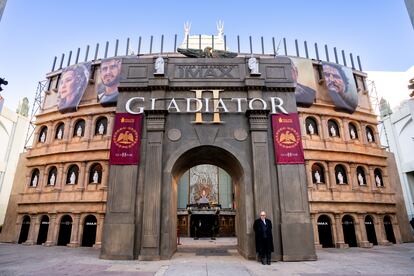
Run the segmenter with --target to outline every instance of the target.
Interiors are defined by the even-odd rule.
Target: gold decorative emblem
[[[138,133],[134,128],[130,127],[122,127],[115,132],[113,136],[113,141],[117,146],[121,148],[126,149],[133,147],[138,141],[139,137],[138,138]]]
[[[299,134],[294,128],[288,127],[283,127],[279,129],[278,129],[275,134],[275,139],[278,145],[279,144],[281,147],[286,148],[293,148],[297,146],[300,140],[300,138]]]

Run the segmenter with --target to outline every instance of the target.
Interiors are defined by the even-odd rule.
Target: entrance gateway
[[[171,258],[177,249],[178,208],[180,179],[193,167],[206,164],[218,167],[229,175],[233,192],[235,234],[239,253],[246,258],[252,259],[256,258],[253,223],[259,212],[264,209],[272,221],[275,250],[273,260],[296,261],[316,259],[306,186],[305,164],[276,165],[273,146],[271,113],[297,113],[294,91],[296,86],[291,74],[292,66],[290,59],[285,57],[260,57],[258,70],[253,75],[248,66],[249,57],[223,58],[190,58],[170,56],[164,57],[165,69],[162,74],[154,74],[156,57],[124,58],[122,62],[122,72],[117,109],[117,113],[144,113],[139,165],[110,165],[109,188],[101,254],[100,258],[154,260]]]

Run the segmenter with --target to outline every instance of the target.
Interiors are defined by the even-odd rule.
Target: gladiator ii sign
[[[142,115],[133,115],[126,113],[117,113],[115,118],[115,122],[112,137],[110,153],[110,165],[134,165],[139,163],[140,155],[141,132],[142,120]]]
[[[301,138],[301,134],[299,122],[298,115],[297,113],[290,113],[288,114],[280,114],[272,115],[272,129],[273,135],[276,164],[304,164],[304,154],[302,146]]]

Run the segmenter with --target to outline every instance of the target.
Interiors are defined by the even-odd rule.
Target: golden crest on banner
[[[113,140],[116,145],[121,148],[130,148],[135,145],[138,141],[138,133],[134,128],[130,127],[122,127],[115,132],[113,136]]]
[[[285,148],[292,148],[296,146],[299,143],[300,139],[299,133],[293,128],[291,127],[282,127],[276,132],[275,137],[276,142],[281,146]]]

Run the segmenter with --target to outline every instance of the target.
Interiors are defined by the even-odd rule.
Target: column
[[[108,117],[109,117],[108,120],[107,127],[107,131],[105,136],[106,136],[110,139],[112,136],[113,126],[114,128],[115,113],[111,113]]]
[[[53,213],[48,216],[50,217],[48,231],[47,235],[47,239],[44,245],[47,246],[49,246],[56,245],[57,241],[55,238],[55,232],[59,231],[58,230],[58,229],[56,221],[56,213]]]
[[[344,166],[346,170],[347,180],[348,187],[352,188],[353,183],[353,179],[354,179],[353,175],[351,175],[351,170],[350,168],[346,163],[345,166]]]
[[[325,141],[330,139],[328,127],[328,118],[325,116],[321,116],[320,134],[322,139]]]
[[[339,214],[335,214],[335,223],[336,235],[337,239],[335,245],[338,248],[347,248],[349,247],[348,244],[345,244],[344,239],[343,230],[342,226],[341,215]]]
[[[105,214],[101,213],[102,214],[98,214],[97,223],[96,235],[95,244],[92,246],[95,248],[101,248],[102,233],[103,229],[104,220]]]
[[[49,146],[49,145],[54,137],[53,136],[53,131],[52,127],[53,127],[52,123],[49,123],[45,126],[47,126],[47,134],[46,139],[44,144],[48,146]]]
[[[349,131],[349,121],[348,119],[344,119],[341,123],[343,132],[342,133],[342,138],[346,143],[350,141],[351,141]]]
[[[53,189],[60,190],[61,190],[65,184],[66,180],[66,172],[64,170],[64,165],[61,163],[60,162],[57,166],[58,175],[57,180],[55,184],[55,188]]]
[[[36,214],[31,214],[30,217],[30,226],[27,240],[22,244],[28,245],[32,245],[35,244],[35,235],[36,231],[35,230],[38,225],[37,220],[36,222],[37,216]]]
[[[371,171],[369,167],[367,166],[363,166],[365,170],[365,178],[367,186],[367,188],[372,190],[372,185],[375,185],[375,180],[374,182],[372,178],[371,177]]]
[[[102,173],[101,184],[99,189],[106,190],[108,186],[109,174],[109,163],[107,162],[101,162],[102,168]]]
[[[373,192],[378,191],[378,187],[376,186],[374,170],[374,167],[371,167],[370,165],[369,170],[368,176],[370,179],[371,185],[371,189]]]
[[[337,189],[336,181],[335,170],[335,163],[329,162],[328,165],[328,177],[325,179],[329,179],[329,188],[334,191]]]
[[[360,213],[362,214],[357,214],[357,218],[356,229],[355,229],[357,236],[357,243],[359,247],[368,248],[372,247],[374,245],[367,240],[367,234],[365,225],[364,214]]]
[[[87,174],[86,169],[86,162],[81,162],[80,166],[80,170],[78,178],[78,190],[84,190],[85,188],[85,183],[87,183],[88,172]]]
[[[13,242],[16,243],[18,243],[21,231],[22,223],[23,216],[19,214],[17,216],[15,231],[15,237]]]
[[[312,169],[309,161],[307,159],[305,162],[305,167],[307,178],[307,185],[308,189],[310,189],[314,187],[312,174]],[[315,185],[317,185],[316,183]]]
[[[391,219],[392,223],[392,226],[396,242],[396,244],[401,244],[402,242],[402,238],[398,221],[396,215],[392,215]]]
[[[70,139],[71,135],[70,136],[71,132],[71,119],[70,117],[68,118],[64,121],[64,133],[62,139],[62,140],[66,140],[66,141]]]
[[[387,246],[392,244],[387,240],[384,225],[383,218],[383,214],[378,214],[377,217],[377,219],[375,223],[375,230],[377,235],[378,245],[382,245]]]
[[[332,185],[330,179],[329,167],[329,163],[327,162],[321,162],[322,168],[323,166],[324,174],[324,179],[326,186],[327,189],[331,188]]]
[[[94,132],[95,127],[94,126],[92,122],[93,117],[92,115],[88,115],[87,119],[85,121],[85,128],[84,139],[88,141],[89,141],[93,138]]]
[[[322,247],[322,245],[320,244],[318,228],[316,216],[318,215],[316,214],[311,214],[311,220],[313,228],[314,236],[314,241],[316,250],[317,249],[321,249]]]
[[[146,162],[144,177],[145,181],[144,188],[143,222],[142,229],[140,260],[160,260],[160,236],[161,212],[160,208],[161,202],[162,163],[162,158],[163,140],[165,124],[165,112],[159,110],[157,111],[147,111],[146,115],[147,133]]]
[[[80,213],[75,213],[74,216],[74,220],[72,226],[71,232],[71,236],[70,243],[66,246],[73,247],[79,247],[79,231],[80,217]]]
[[[349,179],[352,190],[359,190],[359,185],[357,177],[356,168],[357,167],[356,164],[352,163],[351,163],[349,167],[349,174],[348,172],[349,178],[347,179]]]
[[[47,184],[47,176],[44,175],[48,172],[45,172],[45,166],[41,166],[43,167],[38,167],[39,171],[39,176],[38,183],[36,189],[37,192],[41,192],[43,188],[43,186]],[[46,182],[45,180],[46,178]]]

